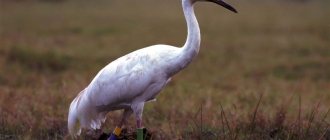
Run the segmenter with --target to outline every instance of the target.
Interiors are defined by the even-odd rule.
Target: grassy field
[[[202,40],[200,54],[189,67],[174,77],[172,81],[158,97],[157,102],[149,103],[145,106],[144,117],[144,124],[152,133],[152,139],[305,139],[330,140],[330,17],[330,2],[325,0],[305,1],[294,0],[290,1],[266,1],[256,0],[244,1],[228,0],[240,13],[234,14],[213,4],[203,3],[196,5],[196,11],[201,28]],[[186,25],[183,17],[179,0],[74,0],[58,2],[52,1],[20,1],[0,0],[0,139],[68,139],[67,128],[67,115],[70,102],[91,80],[102,67],[113,60],[131,51],[154,44],[168,44],[178,46],[183,45],[186,37]],[[121,112],[117,111],[110,114],[102,130],[108,132],[114,128],[114,124],[119,118]],[[131,130],[135,124],[132,116],[129,122]]]

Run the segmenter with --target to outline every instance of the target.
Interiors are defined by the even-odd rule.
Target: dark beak
[[[215,0],[211,1],[213,2],[224,7],[229,10],[233,12],[237,13],[237,10],[230,5],[225,2],[222,0]]]

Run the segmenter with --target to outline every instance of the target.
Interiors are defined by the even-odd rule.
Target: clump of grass
[[[320,104],[318,104],[314,107],[312,107],[310,112],[306,114],[306,116],[302,118],[299,117],[302,112],[298,111],[296,119],[293,117],[288,117],[287,114],[288,104],[284,104],[281,107],[277,108],[276,113],[272,116],[267,115],[266,112],[262,112],[262,106],[261,102],[262,98],[262,94],[257,103],[255,108],[249,113],[247,115],[240,118],[230,118],[228,114],[230,111],[225,111],[220,103],[220,109],[221,115],[219,119],[221,123],[218,125],[211,127],[211,124],[206,124],[202,118],[203,117],[202,108],[198,111],[200,116],[197,115],[191,122],[190,129],[187,129],[182,132],[184,139],[221,139],[238,140],[242,139],[246,140],[279,139],[289,139],[293,140],[304,139],[308,139],[325,140],[330,138],[329,132],[329,128],[330,124],[323,119],[327,117],[328,113],[327,111],[325,114],[320,114],[319,110]]]

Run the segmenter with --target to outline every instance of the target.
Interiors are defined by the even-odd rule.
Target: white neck
[[[183,0],[182,3],[182,5],[184,13],[185,18],[187,23],[188,33],[186,42],[183,47],[184,52],[189,54],[195,52],[197,54],[199,50],[200,44],[200,32],[199,25],[194,12],[193,3],[191,0]],[[193,52],[191,52],[192,50]]]
[[[201,41],[199,25],[194,12],[193,4],[192,0],[182,0],[182,5],[184,13],[184,14],[187,24],[188,33],[186,41],[184,45],[181,49],[182,49],[180,58],[181,64],[183,64],[185,68],[199,52],[200,44]]]
[[[200,44],[200,31],[199,27],[194,11],[193,6],[194,2],[191,2],[194,0],[182,0],[182,5],[184,13],[185,18],[187,23],[188,32],[187,39],[183,47],[179,49],[179,53],[175,56],[174,61],[172,61],[171,65],[168,69],[169,75],[171,76],[178,72],[187,66],[199,52]]]

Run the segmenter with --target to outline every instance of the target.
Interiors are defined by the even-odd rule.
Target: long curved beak
[[[222,0],[213,0],[215,1],[211,1],[213,2],[224,7],[229,10],[235,13],[237,13],[237,10],[233,7]]]

